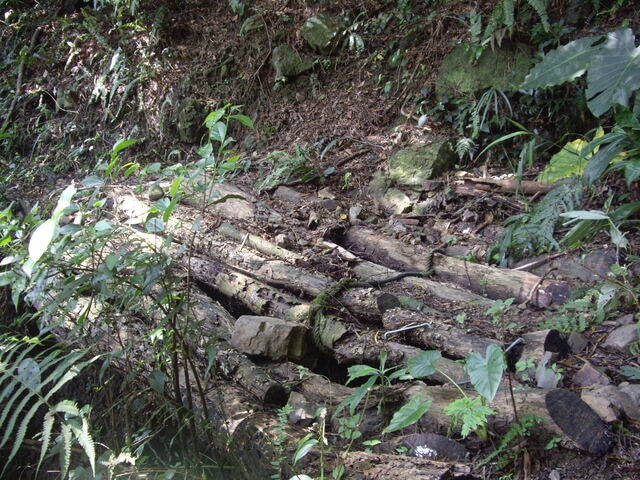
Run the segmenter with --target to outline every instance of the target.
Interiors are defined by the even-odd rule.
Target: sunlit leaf
[[[407,363],[409,373],[415,378],[422,378],[431,375],[436,372],[436,369],[434,363],[442,357],[441,353],[438,351],[426,351],[410,358]]]
[[[37,262],[47,250],[50,244],[55,237],[57,232],[57,227],[56,222],[52,219],[47,219],[40,225],[36,229],[33,233],[28,247],[29,257],[33,262]]]
[[[383,434],[393,432],[414,424],[416,422],[427,412],[431,405],[432,401],[423,399],[421,396],[416,396],[400,408],[393,416],[388,426],[383,430]]]
[[[504,354],[501,347],[495,344],[490,344],[486,350],[486,357],[482,357],[479,353],[475,352],[468,357],[466,367],[471,383],[479,394],[489,401],[493,400],[498,390],[501,381],[504,368]]]

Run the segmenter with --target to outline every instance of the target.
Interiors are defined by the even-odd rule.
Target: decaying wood
[[[361,332],[356,335],[346,335],[340,342],[335,345],[335,357],[339,363],[348,365],[361,364],[378,365],[383,352],[388,353],[387,366],[406,366],[406,362],[412,357],[422,352],[422,349],[393,341],[385,340],[383,336],[377,333]],[[440,370],[429,376],[429,379],[441,383],[448,382],[447,376],[458,382],[464,381],[465,375],[463,366],[459,363],[443,357],[436,361],[435,365]]]
[[[522,180],[518,181],[514,178],[463,178],[459,187],[465,189],[474,189],[486,192],[517,193],[518,192],[527,195],[533,195],[543,193],[547,193],[557,187],[558,183],[552,183]]]
[[[570,293],[567,285],[549,280],[544,280],[535,275],[525,272],[494,268],[461,260],[436,253],[433,257],[433,269],[438,280],[450,282],[494,299],[515,298],[517,302],[529,302],[538,307],[547,307],[553,302],[562,303]],[[352,227],[344,234],[350,249],[368,257],[383,261],[396,269],[403,271],[424,271],[427,266],[427,259],[431,253],[429,249],[421,245],[410,245],[385,237],[365,228]]]
[[[405,336],[410,344],[426,349],[438,350],[451,357],[464,358],[475,352],[484,353],[489,345],[494,344],[501,346],[500,342],[468,333],[461,329],[446,323],[444,317],[401,309],[393,309],[385,312],[383,322],[387,330],[397,329],[407,325],[415,325],[428,324],[422,327],[404,331],[399,333]]]
[[[348,457],[345,466],[345,474],[347,479],[354,480],[405,479],[418,480],[453,480],[457,478],[472,479],[477,478],[470,475],[472,468],[471,464],[443,462],[438,462],[423,458],[400,456],[392,454],[384,454],[357,452]]]

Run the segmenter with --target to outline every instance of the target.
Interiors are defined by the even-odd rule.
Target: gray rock
[[[582,400],[590,406],[598,415],[605,422],[609,423],[620,420],[620,411],[622,407],[619,397],[618,389],[612,385],[601,385],[582,390],[581,395]]]
[[[625,415],[635,421],[640,420],[640,384],[630,384],[626,382],[619,385],[618,390],[620,393],[620,402]]]
[[[443,59],[436,81],[436,96],[439,101],[463,96],[486,90],[493,87],[504,92],[516,92],[529,71],[532,61],[525,49],[514,46],[505,46],[494,51],[487,48],[482,54],[478,61],[472,64],[464,47],[457,47]]]
[[[350,224],[355,225],[361,223],[362,215],[363,210],[362,207],[357,206],[353,206],[349,208],[348,215],[348,219]]]
[[[330,55],[339,45],[343,38],[341,25],[341,21],[324,14],[318,14],[306,20],[300,31],[301,36],[305,39],[311,48],[322,55]]]
[[[424,182],[438,176],[452,168],[455,165],[456,159],[451,143],[447,140],[439,139],[429,143],[417,145],[407,149],[400,150],[392,155],[389,161],[389,179],[400,187],[417,187],[421,189]]]
[[[292,407],[293,411],[289,415],[288,419],[290,424],[293,424],[304,428],[310,426],[315,421],[316,417],[317,406],[314,405],[310,402],[301,394],[297,392],[291,392],[288,403]]]
[[[555,355],[551,352],[545,352],[536,372],[537,387],[543,389],[553,389],[562,385],[562,375],[557,373],[552,369],[553,365],[550,359]]]
[[[638,335],[637,326],[634,324],[629,324],[625,325],[622,325],[611,332],[603,344],[602,346],[625,353],[630,353],[630,346],[638,340]]]
[[[568,341],[571,351],[571,353],[575,354],[579,354],[585,349],[588,344],[588,340],[583,334],[576,332],[572,332],[569,336]]]
[[[382,195],[376,199],[380,207],[383,208],[386,213],[397,214],[402,214],[411,210],[413,203],[409,197],[405,193],[398,189],[394,188],[390,188]]]
[[[301,358],[306,354],[308,345],[307,340],[308,329],[305,325],[295,322],[282,320],[277,318],[262,316],[243,315],[237,319],[232,334],[231,345],[238,350],[246,354],[266,357],[275,361],[287,358],[295,360]]]
[[[573,376],[573,381],[579,385],[584,387],[588,387],[596,385],[609,385],[611,382],[609,378],[606,375],[587,363]]]
[[[272,64],[275,70],[276,79],[276,83],[281,82],[285,82],[309,70],[313,67],[313,61],[300,55],[293,47],[284,44],[275,47],[272,53]]]

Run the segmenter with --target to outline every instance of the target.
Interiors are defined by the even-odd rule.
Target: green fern
[[[601,290],[603,286],[598,288],[593,288],[581,293],[577,298],[571,299],[558,309],[559,315],[544,321],[539,324],[539,328],[550,329],[555,329],[566,333],[575,332],[579,333],[583,332],[592,326],[603,322],[606,314],[603,304],[603,293]]]
[[[60,432],[57,441],[61,447],[59,454],[62,475],[64,479],[69,468],[71,448],[74,440],[83,448],[95,475],[95,449],[86,414],[72,401],[64,400],[54,403],[53,396],[98,357],[85,360],[85,350],[64,351],[58,347],[44,349],[42,342],[39,338],[25,338],[21,339],[8,335],[2,335],[0,341],[0,430],[4,430],[0,443],[0,449],[8,447],[11,439],[11,449],[0,476],[4,476],[7,467],[16,455],[26,439],[29,425],[39,411],[45,410],[42,426],[39,434],[41,447],[38,465],[38,470],[50,449],[54,425],[59,424]]]
[[[563,184],[550,191],[532,209],[530,213],[522,214],[508,218],[505,222],[505,230],[502,236],[492,247],[490,252],[491,258],[501,263],[509,256],[518,259],[560,248],[559,244],[554,237],[554,232],[560,221],[560,214],[580,207],[582,196],[582,186],[579,181],[572,184]]]

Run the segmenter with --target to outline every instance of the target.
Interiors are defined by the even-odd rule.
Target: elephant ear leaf
[[[635,37],[631,29],[622,29],[608,34],[606,41],[592,62],[587,76],[588,86],[586,93],[588,101],[588,107],[595,116],[600,116],[616,103],[626,106],[629,98],[634,91],[640,88],[640,47],[635,47]]]
[[[526,77],[521,86],[524,89],[533,89],[549,87],[561,84],[573,80],[586,72],[592,60],[599,52],[602,46],[600,41],[603,37],[597,36],[578,39],[549,52],[540,63],[535,66]]]

